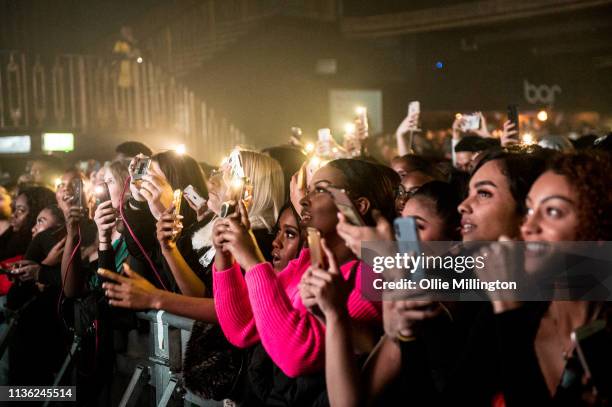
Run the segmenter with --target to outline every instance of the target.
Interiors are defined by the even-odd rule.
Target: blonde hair
[[[280,164],[272,158],[264,154],[250,150],[240,150],[243,168],[245,176],[249,178],[252,186],[253,186],[252,199],[249,209],[249,219],[252,227],[256,229],[264,227],[270,231],[273,227],[279,214],[279,212],[284,203],[284,175]]]
[[[122,188],[129,175],[128,168],[125,164],[120,161],[113,161],[105,164],[105,168],[109,169],[115,180]]]

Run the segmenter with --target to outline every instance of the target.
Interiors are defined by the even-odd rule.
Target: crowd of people
[[[387,405],[449,406],[609,405],[612,385],[581,364],[571,333],[595,321],[604,321],[608,350],[612,347],[609,303],[582,300],[535,302],[496,299],[470,302],[437,301],[425,298],[371,301],[362,294],[362,241],[394,241],[393,221],[399,217],[414,217],[419,240],[456,242],[513,240],[531,242],[612,241],[612,165],[609,135],[574,144],[562,136],[548,136],[526,143],[508,120],[498,132],[489,131],[481,113],[480,127],[469,131],[458,114],[447,139],[438,144],[414,131],[416,118],[410,116],[400,125],[394,138],[368,136],[362,118],[356,119],[357,133],[348,147],[323,138],[312,152],[294,138],[293,143],[261,150],[236,148],[219,169],[174,151],[155,152],[140,142],[125,142],[117,147],[115,157],[101,165],[93,159],[74,165],[52,155],[32,159],[24,174],[12,174],[15,182],[0,189],[0,291],[4,304],[3,330],[11,330],[2,364],[3,385],[52,385],[75,337],[79,339],[79,354],[74,356],[75,374],[60,383],[76,385],[79,405],[110,404],[109,391],[122,338],[140,327],[134,311],[161,310],[195,320],[183,362],[184,386],[204,398],[227,399],[244,406]],[[357,224],[338,210],[332,191],[344,190],[363,222]],[[311,249],[307,230],[317,230],[321,246]]]

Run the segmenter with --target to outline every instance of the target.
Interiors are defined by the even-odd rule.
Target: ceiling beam
[[[408,12],[362,17],[341,17],[341,28],[344,34],[351,37],[368,37],[372,38],[442,30],[503,22],[530,17],[568,12],[611,4],[612,0],[480,0],[482,1],[470,2],[449,6],[426,9]]]

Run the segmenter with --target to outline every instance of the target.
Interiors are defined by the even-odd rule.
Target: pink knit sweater
[[[223,331],[229,341],[237,347],[249,347],[260,341],[273,361],[290,377],[294,377],[319,371],[324,367],[325,325],[307,310],[302,303],[298,288],[300,278],[310,265],[309,249],[303,249],[298,258],[290,262],[282,272],[275,274],[271,263],[261,263],[255,266],[243,276],[239,265],[235,263],[228,270],[218,271],[213,268],[213,284],[216,314]],[[380,303],[370,302],[362,298],[359,288],[361,264],[358,266],[355,287],[350,295],[348,303],[349,314],[353,320],[380,327],[381,315]],[[340,266],[343,275],[346,279],[356,261],[352,261]]]

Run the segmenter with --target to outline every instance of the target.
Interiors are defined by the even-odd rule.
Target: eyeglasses
[[[401,199],[406,200],[410,198],[418,191],[419,187],[414,187],[407,190],[401,183],[396,189],[395,191],[395,195],[396,199]]]

